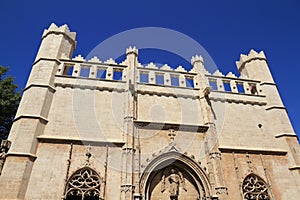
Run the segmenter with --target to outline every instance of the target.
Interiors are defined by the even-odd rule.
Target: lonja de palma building
[[[239,77],[231,73],[224,75],[219,71],[210,74],[205,68],[205,61],[201,56],[191,55],[192,70],[188,71],[182,67],[173,69],[166,64],[159,68],[153,62],[143,67],[138,58],[138,49],[130,46],[126,51],[126,57],[123,62],[117,63],[111,59],[102,63],[97,57],[87,60],[80,56],[72,56],[76,43],[76,34],[65,25],[59,27],[53,24],[42,34],[42,41],[33,66],[8,139],[1,144],[0,199],[107,200],[229,200],[297,200],[300,196],[300,151],[298,141],[269,69],[267,60],[263,52],[250,51],[248,55],[242,55],[236,64],[240,73]]]

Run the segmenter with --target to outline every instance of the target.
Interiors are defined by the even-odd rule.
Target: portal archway
[[[140,182],[140,186],[141,192],[145,200],[174,200],[193,199],[197,200],[209,198],[211,193],[211,188],[207,177],[204,171],[198,164],[188,157],[182,154],[175,151],[171,151],[163,154],[153,159],[145,169],[141,177]]]

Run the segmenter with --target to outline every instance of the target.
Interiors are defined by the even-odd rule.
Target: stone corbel
[[[208,86],[209,87],[205,87],[203,91],[203,95],[206,97],[211,93],[212,89],[212,88]]]

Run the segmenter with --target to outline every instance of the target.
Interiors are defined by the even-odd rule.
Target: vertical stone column
[[[221,161],[221,153],[219,152],[211,152],[210,155],[210,161],[212,169],[214,182],[214,189],[215,195],[217,195],[219,199],[220,200],[226,200],[228,199],[228,195],[227,188],[225,185],[225,181],[224,179],[222,166]]]
[[[204,67],[204,62],[202,56],[194,55],[191,60],[191,65],[192,63],[193,67],[192,71],[196,73],[198,73],[197,74],[194,79],[194,82],[195,88],[198,88],[200,92],[199,94],[200,98],[200,103],[201,109],[203,113],[204,123],[206,124],[210,124],[212,121],[211,116],[210,107],[208,103],[206,98],[210,92],[210,88],[209,83],[206,77],[205,78],[205,73],[206,71]]]
[[[231,80],[230,83],[231,91],[235,93],[238,93],[237,85],[235,81],[236,80]]]
[[[228,199],[227,192],[227,188],[225,187],[225,183],[223,177],[223,171],[221,163],[221,154],[218,150],[218,143],[217,132],[213,116],[211,104],[209,99],[210,89],[209,83],[205,75],[206,69],[205,71],[203,58],[200,56],[194,56],[191,61],[193,66],[193,71],[197,73],[197,77],[196,82],[200,91],[199,95],[200,97],[200,105],[202,110],[203,120],[205,125],[210,126],[206,134],[205,141],[205,151],[206,159],[208,164],[209,176],[210,180],[213,190],[213,197],[219,197],[219,200]]]
[[[55,75],[60,64],[59,59],[62,54],[71,56],[75,48],[76,43],[75,39],[76,33],[70,31],[66,24],[58,28],[55,24],[51,24],[50,29],[45,30],[42,37],[42,42],[33,66],[16,115],[9,137],[9,139],[12,143],[11,149],[9,151],[6,158],[6,162],[0,177],[0,194],[8,199],[24,199],[26,192],[29,179],[33,164],[36,157],[36,152],[38,144],[36,137],[42,134],[48,121],[47,119],[53,96],[55,92],[54,79],[55,81]],[[10,172],[14,170],[14,174]]]
[[[136,87],[137,71],[136,66],[137,62],[138,50],[134,47],[129,47],[126,51],[127,75],[126,73],[127,79],[127,83],[125,95],[126,101],[125,99],[126,104],[125,109],[124,124],[125,138],[125,144],[123,147],[123,164],[122,169],[123,167],[121,178],[122,181],[121,186],[121,199],[128,200],[133,199],[133,194],[140,189],[138,189],[138,173],[135,173],[136,167],[137,169],[135,156],[137,140],[136,133],[136,129],[134,125],[134,119],[136,119]]]

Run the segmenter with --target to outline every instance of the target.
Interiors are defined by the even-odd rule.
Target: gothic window
[[[84,167],[76,171],[70,178],[67,183],[66,191],[65,196],[66,196],[66,200],[99,200],[100,198],[100,190],[101,180],[98,174],[92,169],[88,167]]]
[[[269,200],[270,198],[268,194],[268,187],[266,183],[261,178],[256,175],[252,174],[250,174],[244,179],[242,187],[244,199],[247,200]]]

